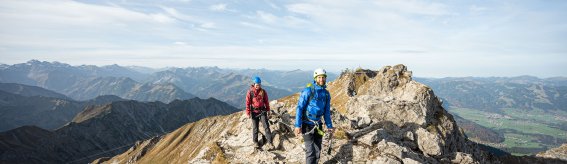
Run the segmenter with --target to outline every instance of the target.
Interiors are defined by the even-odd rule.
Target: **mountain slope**
[[[60,127],[72,120],[75,115],[83,110],[87,106],[92,105],[105,104],[114,101],[123,100],[114,96],[105,96],[82,102],[73,100],[38,96],[27,97],[2,91],[0,91],[0,131],[4,131],[26,125],[32,125],[47,129],[55,129]]]
[[[387,66],[377,71],[353,72],[346,72],[328,86],[332,93],[346,93],[334,95],[332,100],[333,122],[337,130],[334,137],[335,141],[330,156],[323,153],[321,159],[323,163],[369,162],[384,163],[388,161],[394,163],[498,163],[498,161],[469,141],[459,129],[452,116],[443,109],[440,102],[430,88],[411,79],[411,74],[402,64],[393,67]],[[123,154],[110,158],[100,159],[94,162],[121,163],[137,162],[146,163],[160,162],[171,163],[228,162],[233,163],[258,163],[278,161],[288,163],[295,163],[304,161],[301,139],[295,137],[291,130],[297,95],[292,95],[273,102],[271,125],[274,135],[274,143],[278,149],[271,151],[254,151],[251,140],[250,120],[241,112],[232,115],[207,118],[184,126],[166,135],[140,142]],[[342,104],[343,112],[336,109],[337,104]],[[374,75],[369,78],[368,73]]]
[[[51,156],[55,156],[61,151],[50,151],[42,153],[38,153],[33,156],[26,156],[27,152],[28,153],[35,150],[24,149],[20,149],[17,147],[26,148],[30,148],[37,147],[37,145],[48,146],[52,146],[56,147],[59,146],[45,141],[53,140],[57,136],[53,132],[46,130],[33,126],[24,126],[9,131],[0,133],[0,163],[17,163],[9,158],[11,157],[5,157],[9,154],[15,154],[26,159],[26,163],[54,163],[58,162],[45,157]]]
[[[29,97],[31,96],[35,96],[50,97],[62,99],[71,99],[66,96],[62,94],[52,91],[39,87],[20,84],[12,83],[0,83],[0,90],[11,93]]]
[[[195,98],[190,100],[174,101],[169,104],[158,102],[145,103],[134,101],[121,101],[99,106],[91,106],[79,114],[67,125],[53,132],[46,131],[35,127],[24,127],[0,133],[0,163],[41,163],[45,162],[54,163],[84,163],[102,156],[112,156],[125,150],[136,141],[150,138],[173,130],[184,124],[206,117],[214,115],[229,114],[239,110],[223,102],[213,99],[206,100]],[[38,136],[34,133],[22,133],[22,131],[41,131]],[[42,139],[36,141],[37,137]],[[41,142],[36,144],[33,142]]]
[[[127,99],[142,101],[160,101],[168,103],[176,99],[189,99],[195,97],[195,96],[182,90],[182,89],[172,84],[142,84],[126,77],[98,77],[100,78],[89,79],[78,83],[64,90],[64,93],[79,100],[86,100],[101,95],[115,95]]]

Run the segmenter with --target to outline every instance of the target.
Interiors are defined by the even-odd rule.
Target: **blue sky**
[[[533,75],[541,77],[567,76],[567,12],[567,1],[560,0],[460,1],[455,0],[439,1],[408,0],[402,1],[380,0],[347,1],[341,0],[317,0],[313,1],[293,0],[243,0],[237,1],[193,0],[135,1],[122,0],[94,1],[54,1],[0,0],[0,63],[9,64],[22,63],[32,59],[63,62],[75,65],[87,64],[98,65],[116,64],[145,66],[158,68],[172,66],[176,67],[215,66],[227,68],[261,68],[287,70],[297,69],[312,70],[320,66],[337,72],[343,69],[359,67],[377,69],[385,65],[406,64],[415,76],[426,77],[469,76],[506,76]]]

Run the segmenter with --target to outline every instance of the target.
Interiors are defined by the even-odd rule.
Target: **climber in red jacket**
[[[250,117],[252,121],[253,133],[253,142],[258,149],[262,146],[258,142],[258,127],[260,120],[265,128],[265,133],[268,144],[268,150],[274,149],[274,145],[272,143],[272,137],[268,122],[270,109],[269,103],[268,96],[267,92],[261,88],[261,79],[258,77],[254,77],[252,85],[248,91],[246,97],[246,114]]]

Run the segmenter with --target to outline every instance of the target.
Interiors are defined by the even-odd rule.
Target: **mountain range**
[[[0,69],[0,82],[7,83],[15,83],[41,87],[47,89],[63,94],[73,99],[81,101],[95,98],[102,95],[115,95],[125,99],[132,99],[142,101],[156,101],[169,102],[178,99],[186,99],[196,97],[191,94],[187,93],[172,85],[168,84],[159,85],[143,84],[132,79],[142,80],[150,76],[117,65],[113,65],[100,67],[87,65],[77,66],[71,66],[67,64],[56,62],[41,62],[36,60],[32,60],[26,63],[16,64]]]
[[[214,97],[240,108],[244,107],[245,99],[245,94],[250,87],[251,83],[251,77],[235,73],[229,70],[225,70],[215,67],[199,67],[197,68],[173,68],[163,71],[155,73],[146,81],[153,84],[173,84],[186,91],[193,93],[199,97]],[[276,99],[291,94],[292,92],[283,89],[279,89],[271,86],[269,81],[263,79],[262,86],[268,93],[270,99]]]
[[[25,63],[10,65],[3,65],[0,69],[0,83],[15,83],[36,86],[55,91],[76,100],[89,100],[101,95],[115,95],[125,99],[129,99],[141,101],[161,101],[167,103],[177,99],[189,99],[196,96],[203,98],[213,97],[240,108],[244,107],[244,95],[251,84],[251,76],[257,76],[263,77],[263,88],[268,91],[270,99],[276,99],[298,91],[308,83],[312,83],[311,72],[298,70],[290,71],[272,71],[263,69],[259,70],[249,69],[244,70],[230,69],[221,69],[217,67],[196,67],[155,69],[135,66],[125,67],[113,65],[99,67],[90,65],[73,66],[63,63],[32,60]],[[337,76],[329,72],[329,80]]]
[[[300,91],[305,87],[306,83],[310,83],[309,77],[312,77],[312,71],[303,71],[298,69],[289,71],[284,71],[261,69],[241,69],[239,70],[231,70],[235,73],[251,77],[253,76],[257,76],[261,77],[264,81],[267,81],[268,85],[273,86],[276,88],[283,89],[293,93]],[[328,72],[327,81],[331,81],[337,78],[336,74]]]

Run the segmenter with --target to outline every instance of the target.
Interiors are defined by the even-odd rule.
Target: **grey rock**
[[[417,140],[419,148],[421,151],[428,155],[435,156],[441,155],[442,151],[441,152],[440,139],[437,135],[433,134],[422,128],[418,128],[416,132],[417,136]]]
[[[460,152],[453,153],[453,157],[451,161],[452,163],[467,164],[479,164],[479,162],[474,160],[472,156],[472,155]]]
[[[537,157],[551,158],[558,159],[562,160],[567,161],[567,143],[555,148],[553,148],[547,151],[536,154]]]
[[[421,164],[424,162],[420,162],[410,158],[406,158],[402,159],[402,162],[405,164]]]
[[[372,164],[403,164],[400,161],[394,158],[392,158],[388,156],[380,156],[375,160],[371,161]]]
[[[410,141],[414,141],[414,133],[411,131],[407,131],[405,135],[405,139],[409,140]]]

